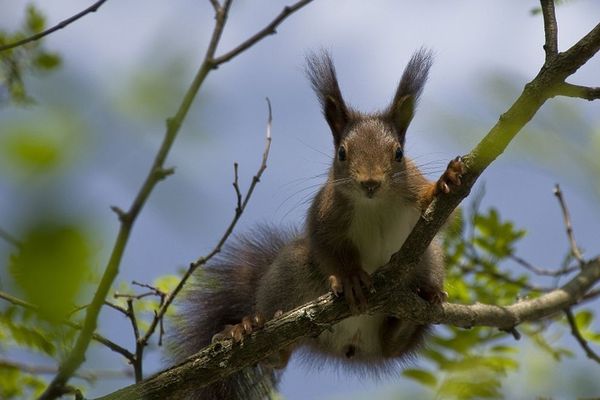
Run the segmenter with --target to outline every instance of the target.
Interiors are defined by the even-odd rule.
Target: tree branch
[[[302,0],[290,6],[286,6],[276,18],[274,19],[266,26],[251,37],[232,50],[214,59],[214,64],[217,66],[230,60],[253,45],[267,36],[276,33],[276,28],[288,17],[295,12],[314,0]]]
[[[558,52],[558,41],[557,37],[558,33],[558,29],[555,12],[554,0],[541,0],[541,7],[544,21],[545,43],[543,47],[546,54],[546,62],[549,62]]]
[[[468,169],[463,177],[462,184],[456,191],[437,197],[418,222],[400,250],[387,265],[379,269],[372,277],[377,292],[369,296],[369,313],[383,312],[422,323],[441,323],[464,327],[491,326],[510,331],[520,323],[547,317],[578,302],[593,285],[600,280],[600,257],[585,265],[580,273],[562,287],[531,300],[519,302],[507,307],[481,304],[468,305],[444,304],[437,306],[427,304],[402,282],[402,277],[413,275],[421,256],[454,208],[467,196],[478,177],[504,150],[515,136],[551,95],[551,89],[560,84],[597,52],[600,47],[600,23],[571,48],[546,62],[536,77],[526,85],[521,95],[483,139],[464,159]],[[276,351],[293,343],[301,337],[319,335],[323,330],[350,315],[347,303],[327,294],[268,323],[264,328],[245,339],[242,346],[229,343],[217,343],[204,349],[181,364],[166,370],[138,384],[133,385],[101,398],[105,400],[129,398],[159,399],[167,393],[174,397],[189,381],[207,385],[247,366],[252,365]]]
[[[48,29],[16,42],[0,46],[0,52],[24,45],[31,42],[36,41],[54,32],[64,28],[74,22],[88,14],[96,11],[108,0],[100,0],[95,3],[89,7],[77,14],[69,18],[62,21],[56,25]]]
[[[211,384],[238,370],[256,363],[265,357],[305,336],[315,337],[336,323],[351,315],[347,303],[330,293],[268,322],[262,330],[256,331],[244,339],[243,343],[234,345],[230,342],[220,342],[207,347],[180,364],[164,371],[138,384],[127,387],[96,400],[110,400],[140,398],[147,400],[162,399],[167,394],[176,398],[182,393],[177,391],[191,382],[198,386]],[[600,257],[591,262],[572,280],[562,287],[535,299],[519,302],[507,307],[483,304],[465,305],[447,303],[435,306],[426,303],[410,288],[400,285],[391,285],[382,278],[374,282],[377,292],[369,297],[369,313],[384,311],[403,319],[407,318],[419,323],[447,324],[461,327],[488,326],[510,331],[519,323],[536,320],[552,315],[571,305],[576,304],[590,287],[600,279]],[[383,278],[382,273],[378,271],[377,276]]]
[[[553,96],[561,95],[562,96],[580,98],[590,101],[600,99],[600,87],[590,87],[571,84],[566,82],[562,84],[557,86],[553,92]]]

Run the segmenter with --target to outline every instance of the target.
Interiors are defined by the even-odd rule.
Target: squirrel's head
[[[332,59],[327,52],[313,53],[307,57],[307,73],[321,105],[325,117],[330,127],[334,141],[335,155],[333,165],[333,183],[336,188],[355,197],[366,199],[384,197],[393,190],[394,192],[406,186],[409,174],[404,154],[405,134],[414,114],[415,108],[426,81],[431,64],[431,52],[421,48],[412,57],[404,71],[393,100],[384,112],[369,115],[358,112],[348,107],[342,97]]]

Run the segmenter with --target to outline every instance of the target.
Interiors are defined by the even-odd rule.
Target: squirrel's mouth
[[[379,180],[370,179],[368,180],[362,181],[361,180],[360,185],[363,190],[365,194],[368,198],[373,198],[378,191],[379,193],[379,191],[381,187],[381,181]]]

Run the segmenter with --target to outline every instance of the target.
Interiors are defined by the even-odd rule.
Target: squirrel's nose
[[[368,197],[372,197],[375,192],[381,185],[381,181],[372,179],[368,179],[370,180],[361,181],[361,185],[365,190],[367,194]]]

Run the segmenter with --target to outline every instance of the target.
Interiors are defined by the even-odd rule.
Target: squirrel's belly
[[[380,330],[385,316],[382,314],[368,315],[353,316],[346,319],[333,326],[331,331],[324,331],[318,338],[319,343],[337,356],[348,359],[357,359],[374,357],[382,354],[380,339]]]

